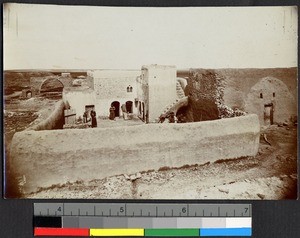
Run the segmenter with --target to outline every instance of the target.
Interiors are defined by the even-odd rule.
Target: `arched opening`
[[[64,86],[62,82],[56,78],[48,78],[50,79],[46,79],[41,85],[39,91],[41,94],[45,94],[47,96],[56,97],[54,98],[61,97],[62,97],[62,93]]]
[[[132,92],[133,90],[133,88],[130,84],[127,88],[127,92]]]
[[[26,97],[29,98],[33,97],[32,96],[32,92],[31,91],[27,91],[26,93]]]
[[[133,102],[131,101],[127,101],[125,105],[126,105],[126,109],[127,113],[132,113],[133,111],[132,106],[133,108]]]
[[[184,106],[180,108],[179,108],[176,113],[176,118],[177,116],[178,123],[184,123],[188,121],[188,116],[187,114],[188,110],[188,106]]]
[[[115,101],[110,104],[112,105],[110,106],[115,107],[115,116],[118,117],[120,116],[120,102],[116,101]]]

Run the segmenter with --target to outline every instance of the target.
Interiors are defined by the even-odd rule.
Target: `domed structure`
[[[276,78],[272,77],[265,77],[253,86],[247,96],[245,104],[245,111],[249,113],[253,113],[258,114],[261,125],[268,125],[276,123],[281,123],[285,121],[289,121],[291,117],[297,115],[297,110],[296,101],[286,85],[280,80]]]

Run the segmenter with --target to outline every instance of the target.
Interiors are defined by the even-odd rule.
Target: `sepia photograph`
[[[3,7],[3,71],[4,185],[5,198],[52,199],[215,199],[270,200],[297,199],[298,174],[297,170],[298,62],[298,8],[292,6],[278,7],[110,7],[5,3]]]

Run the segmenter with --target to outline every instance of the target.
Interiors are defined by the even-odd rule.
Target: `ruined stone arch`
[[[59,82],[62,86],[63,89],[65,86],[64,84],[60,79],[56,78],[48,78],[43,81],[42,82],[39,87],[39,88],[38,92],[41,93],[42,88],[45,83],[51,80],[54,80]]]

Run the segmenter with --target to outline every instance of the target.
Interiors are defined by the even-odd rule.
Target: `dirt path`
[[[211,164],[187,166],[177,169],[162,169],[159,171],[153,171],[143,172],[131,175],[123,175],[115,176],[100,180],[95,180],[87,182],[79,181],[72,183],[54,185],[49,188],[43,188],[35,194],[28,194],[28,197],[35,198],[99,198],[103,199],[107,198],[124,199],[274,199],[295,198],[296,194],[297,176],[297,127],[279,127],[275,125],[261,132],[266,134],[268,140],[271,144],[266,143],[262,136],[258,156],[249,159],[249,157],[231,160],[218,161]]]

